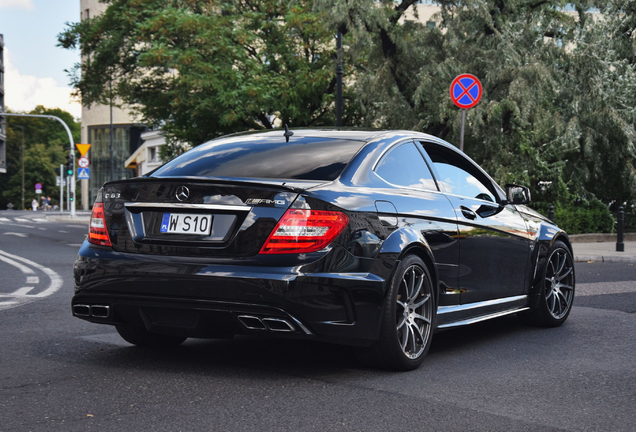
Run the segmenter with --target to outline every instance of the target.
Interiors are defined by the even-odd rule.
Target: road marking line
[[[0,306],[4,306],[7,305],[5,306],[16,304],[19,302],[15,301],[3,301],[5,302],[0,302]]]
[[[87,227],[87,225],[65,225],[66,227],[79,228],[86,229]]]
[[[0,261],[3,261],[18,268],[22,273],[27,274],[33,274],[34,272],[32,269],[18,262],[6,257],[7,256],[0,255]],[[3,252],[1,251],[0,251],[1,254]]]
[[[40,226],[39,230],[46,230],[46,228],[41,228]]]
[[[15,260],[20,261],[33,267],[41,271],[47,275],[51,281],[50,285],[43,291],[37,294],[32,295],[28,295],[29,298],[42,298],[51,295],[60,289],[62,285],[63,280],[56,272],[49,268],[43,266],[37,263],[22,257],[10,254],[4,251],[0,250],[0,259],[6,257],[10,257]]]
[[[10,295],[13,296],[23,296],[27,295],[30,291],[34,289],[34,287],[24,287],[20,288]]]
[[[5,232],[4,235],[11,235],[23,238],[28,237],[28,234],[23,233],[11,232]]]
[[[67,244],[68,246],[75,247],[80,247],[83,245],[81,244]]]
[[[68,233],[69,231],[62,230],[58,230],[58,232],[63,233]]]
[[[11,219],[3,217],[0,217],[0,221],[5,222],[11,222]]]
[[[49,221],[45,218],[33,218],[30,220],[34,221],[41,222],[47,222]]]
[[[0,225],[6,225],[22,227],[31,229],[35,228],[34,226],[21,224],[14,223],[8,222],[4,222],[0,221]]]
[[[38,284],[39,282],[39,277],[37,276],[27,276],[27,281],[25,281],[29,284]]]
[[[31,220],[30,219],[20,218],[14,218],[15,221],[20,222],[31,222]]]

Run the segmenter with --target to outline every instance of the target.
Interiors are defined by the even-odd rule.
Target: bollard
[[[554,206],[550,206],[548,209],[548,214],[547,216],[550,221],[554,222],[555,217],[554,212]]]
[[[624,252],[623,232],[624,228],[624,214],[623,207],[619,206],[618,210],[617,219],[617,236],[616,251]]]

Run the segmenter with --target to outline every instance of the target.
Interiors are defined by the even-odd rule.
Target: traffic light
[[[69,197],[70,201],[74,201],[74,194],[75,196],[74,192],[70,192]]]
[[[74,172],[73,159],[74,159],[72,154],[69,154],[67,157],[66,170],[66,176],[72,176]]]

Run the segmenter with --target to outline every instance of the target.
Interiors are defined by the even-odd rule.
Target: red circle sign
[[[454,104],[460,108],[467,109],[474,107],[479,101],[482,95],[482,86],[479,80],[474,75],[468,74],[461,74],[452,81],[450,88],[450,96]]]
[[[89,165],[89,159],[85,157],[80,157],[77,161],[78,167],[83,168],[87,168]]]

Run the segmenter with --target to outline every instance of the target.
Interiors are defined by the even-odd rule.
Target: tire
[[[116,326],[116,329],[120,336],[126,341],[134,345],[140,346],[157,347],[166,347],[177,346],[184,342],[187,338],[178,336],[167,335],[152,333],[143,328],[127,326]]]
[[[378,366],[394,370],[404,371],[416,369],[422,362],[430,347],[432,339],[436,309],[435,304],[435,297],[428,268],[420,258],[414,255],[407,255],[398,266],[394,275],[383,305],[383,317],[378,341],[370,347],[358,350],[358,357],[363,363],[373,366]]]
[[[571,311],[575,292],[575,278],[572,254],[566,245],[560,241],[556,241],[550,249],[542,274],[539,303],[535,309],[518,315],[521,320],[526,323],[543,327],[556,327],[562,325],[567,319]]]

